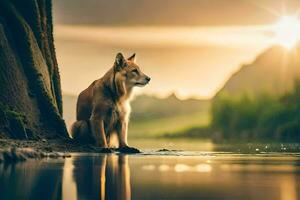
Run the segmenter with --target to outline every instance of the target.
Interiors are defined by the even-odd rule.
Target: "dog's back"
[[[92,110],[93,88],[96,82],[95,80],[90,86],[80,93],[77,100],[76,113],[76,122],[72,125],[71,130],[71,134],[72,138],[79,141],[88,143],[92,141],[90,126],[89,120],[91,115]]]
[[[94,86],[97,81],[94,81],[90,86],[79,94],[77,101],[76,116],[76,120],[78,121],[83,120],[87,120],[90,118],[92,111],[93,92],[93,90]]]

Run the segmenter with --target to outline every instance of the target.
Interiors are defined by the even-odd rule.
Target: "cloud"
[[[230,46],[232,47],[244,45],[251,46],[255,46],[265,44],[270,44],[271,37],[268,33],[271,29],[267,26],[251,26],[243,27],[245,26],[222,27],[104,27],[82,26],[59,25],[55,27],[56,38],[63,40],[73,40],[85,42],[95,42],[115,46],[123,46],[140,47],[144,48],[151,47],[176,46],[178,47],[185,46]]]
[[[239,25],[253,25],[273,23],[277,19],[276,12],[282,12],[282,6],[284,5],[286,12],[295,13],[300,6],[300,0],[285,0],[283,5],[282,0],[88,0],[83,2],[82,0],[54,0],[54,19],[57,24],[110,25],[118,26],[137,25],[153,25],[176,26],[187,26],[191,25],[200,26]]]

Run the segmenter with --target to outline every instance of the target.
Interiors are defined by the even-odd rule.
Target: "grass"
[[[168,117],[154,119],[136,122],[137,121],[131,121],[129,124],[129,137],[133,138],[156,137],[161,137],[167,133],[170,135],[170,134],[179,132],[187,129],[191,127],[207,126],[209,124],[210,120],[209,113],[207,112],[197,112],[199,113],[185,114]]]
[[[179,138],[177,139],[184,138],[190,138],[207,139],[211,139],[212,137],[212,133],[211,128],[209,125],[205,125],[199,126],[200,125],[193,127],[189,127],[183,130],[176,132],[167,133],[161,136],[164,138],[175,138],[173,139]]]

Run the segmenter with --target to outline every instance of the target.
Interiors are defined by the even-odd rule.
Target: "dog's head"
[[[123,55],[120,53],[118,53],[115,60],[114,66],[114,70],[117,78],[120,80],[120,79],[124,81],[126,86],[128,87],[132,87],[137,86],[142,87],[149,83],[150,79],[150,77],[144,74],[139,67],[135,62],[136,58],[135,54],[134,54],[127,59],[125,59]]]

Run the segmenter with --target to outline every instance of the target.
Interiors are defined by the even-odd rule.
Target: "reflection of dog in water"
[[[110,143],[110,138],[114,132],[116,133],[120,147],[125,149],[130,150],[127,143],[127,132],[130,109],[129,101],[134,87],[137,86],[145,86],[151,79],[143,73],[135,62],[135,54],[127,59],[125,59],[121,53],[118,53],[115,60],[114,66],[101,78],[95,81],[86,89],[80,93],[77,103],[77,120],[73,125],[71,131],[72,137],[80,142],[84,141],[95,142],[98,146],[107,148]]]
[[[84,161],[84,167],[80,166],[81,161],[77,162],[75,159],[73,163],[74,165],[73,173],[76,184],[77,192],[77,199],[90,199],[113,200],[131,200],[130,175],[130,171],[128,163],[128,156],[119,156],[115,155],[107,156],[106,155],[101,157],[94,160],[89,158],[83,157],[79,159],[87,159]]]

